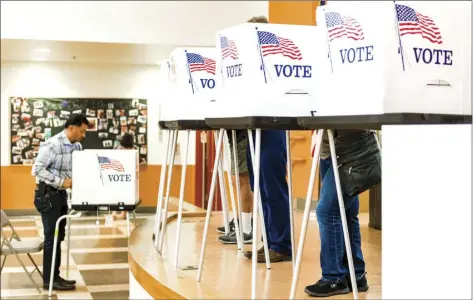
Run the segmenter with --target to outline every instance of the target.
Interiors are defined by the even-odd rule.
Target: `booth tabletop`
[[[306,130],[306,128],[300,126],[298,122],[298,118],[294,117],[266,116],[249,116],[247,117],[216,118],[206,118],[205,121],[207,125],[213,129],[218,129],[241,130],[249,129],[254,130],[254,129],[271,130]]]
[[[163,122],[163,126],[165,129],[174,130],[211,130],[212,128],[207,125],[205,121],[206,120],[174,120],[172,121],[161,121]]]
[[[128,211],[126,212],[134,211],[142,202],[141,198],[134,204],[129,204],[119,205],[118,203],[92,204],[80,204],[82,205],[75,204],[71,204],[71,208],[75,210],[76,211],[95,211],[100,210],[109,211],[107,210],[114,211]]]
[[[366,115],[327,116],[305,117],[297,118],[299,125],[306,129],[374,129],[379,130],[384,125],[438,125],[461,124],[472,124],[472,115],[466,115],[432,114],[410,113],[390,113],[388,114]]]

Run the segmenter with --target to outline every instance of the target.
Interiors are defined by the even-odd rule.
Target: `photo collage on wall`
[[[89,126],[85,139],[80,142],[84,149],[118,149],[123,133],[130,133],[134,135],[134,143],[140,157],[140,164],[147,164],[147,99],[103,99],[39,98],[10,97],[11,109],[11,164],[18,165],[32,165],[37,157],[40,144],[63,130],[66,120],[73,114],[83,113],[89,121]]]

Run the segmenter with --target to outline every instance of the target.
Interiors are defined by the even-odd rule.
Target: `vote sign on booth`
[[[241,106],[251,107],[254,112],[269,113],[272,109],[274,113],[281,115],[290,114],[297,104],[284,97],[288,94],[304,94],[315,95],[318,91],[317,86],[328,68],[328,64],[323,57],[322,47],[318,46],[323,42],[323,37],[316,26],[264,24],[247,23],[222,30],[217,33],[217,47],[220,57],[217,61],[217,72],[221,73],[221,84],[218,95],[217,101],[237,102]],[[257,107],[261,105],[265,106],[266,111]],[[260,103],[265,99],[270,99],[268,103]],[[309,110],[305,110],[306,115]]]
[[[370,2],[333,1],[317,9],[317,19],[325,34],[326,56],[331,66],[330,82],[324,90],[324,101],[319,112],[322,115],[375,114],[382,113],[424,113],[471,114],[470,96],[471,78],[471,37],[470,20],[471,2],[374,1]]]
[[[91,205],[116,205],[122,202],[125,206],[135,205],[139,200],[139,166],[138,159],[139,155],[137,150],[86,150],[73,152],[72,195],[72,206]]]
[[[214,96],[216,85],[215,75],[216,73],[216,63],[215,58],[217,49],[201,47],[202,48],[176,48],[171,54],[169,62],[170,64],[170,74],[168,82],[170,93],[170,100],[174,111],[175,109],[176,119],[203,119],[203,112],[208,103]]]

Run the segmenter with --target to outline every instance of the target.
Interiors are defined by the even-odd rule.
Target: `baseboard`
[[[303,212],[305,208],[305,205],[306,199],[302,198],[296,198],[296,211],[301,212]],[[317,205],[318,199],[313,199],[311,202],[310,211],[315,211]]]

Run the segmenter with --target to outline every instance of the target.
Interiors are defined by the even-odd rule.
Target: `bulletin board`
[[[118,149],[122,135],[127,132],[134,135],[136,148],[139,152],[141,164],[147,164],[147,99],[132,99],[64,98],[38,98],[10,97],[11,109],[11,165],[32,165],[38,153],[40,144],[64,129],[64,124],[71,114],[85,114],[90,124],[85,138],[81,142],[84,149]]]

